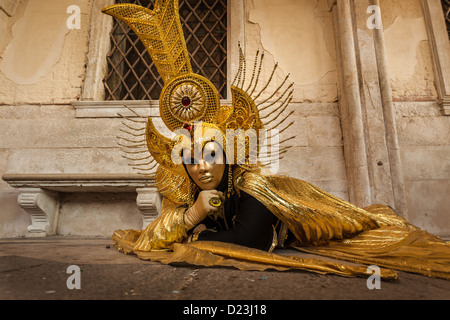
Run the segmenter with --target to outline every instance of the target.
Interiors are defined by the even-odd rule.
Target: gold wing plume
[[[165,84],[174,77],[182,74],[191,73],[192,69],[183,33],[178,11],[178,0],[157,0],[153,10],[148,9],[134,4],[115,4],[102,9],[102,12],[125,22],[136,34],[140,39],[150,54],[155,65]]]
[[[124,157],[130,161],[130,165],[135,169],[139,170],[139,174],[153,176],[156,166],[159,164],[176,174],[184,176],[186,175],[185,171],[181,164],[177,164],[172,161],[171,154],[173,147],[179,142],[176,140],[172,140],[159,133],[155,127],[151,118],[141,115],[131,108],[124,106],[134,115],[130,117],[119,114],[126,122],[122,122],[124,127],[120,129],[121,135],[117,136],[118,144],[125,155]]]
[[[181,164],[177,165],[171,161],[171,152],[177,141],[169,139],[160,134],[156,129],[151,118],[140,114],[133,109],[125,105],[126,108],[131,112],[132,116],[117,114],[124,120],[120,129],[120,134],[117,138],[121,151],[125,154],[122,156],[129,161],[129,165],[138,171],[139,174],[154,178],[154,182],[153,186],[158,188],[158,190],[162,195],[168,197],[173,203],[190,203],[194,192],[191,190],[193,187],[186,175],[185,171]]]

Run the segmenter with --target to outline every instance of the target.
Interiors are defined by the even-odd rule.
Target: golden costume
[[[249,136],[230,147],[227,140],[220,141],[227,158],[234,160],[228,171],[227,195],[245,193],[256,199],[280,221],[273,238],[274,246],[284,247],[288,233],[295,237],[288,245],[301,251],[356,263],[382,266],[381,277],[394,280],[397,276],[393,269],[418,273],[429,276],[450,279],[450,244],[410,224],[388,207],[376,205],[361,209],[302,180],[264,173],[264,168],[273,156],[277,157],[288,150],[289,146],[279,149],[275,155],[257,153],[258,163],[249,161],[252,155]],[[272,79],[276,66],[267,82],[257,91],[264,54],[257,53],[251,75],[246,81],[246,61],[241,49],[239,70],[231,86],[232,106],[221,106],[218,92],[208,80],[192,71],[178,14],[178,0],[156,0],[154,11],[133,4],[118,4],[104,8],[103,12],[127,23],[139,37],[150,54],[165,84],[159,100],[161,118],[170,130],[194,134],[194,140],[189,140],[190,147],[195,141],[195,123],[204,123],[203,129],[214,129],[213,134],[208,136],[200,135],[204,141],[213,141],[230,129],[252,130],[260,144],[259,132],[265,129],[279,129],[280,133],[293,124],[277,118],[287,107],[292,98],[291,84],[285,87],[286,80],[262,102],[255,102],[267,88]],[[293,268],[322,273],[331,273],[346,276],[368,276],[365,267],[319,259],[304,259],[267,252],[230,243],[211,241],[195,241],[197,234],[193,233],[191,242],[186,241],[190,235],[186,230],[184,216],[187,209],[194,203],[198,188],[189,177],[183,164],[173,162],[173,152],[182,138],[170,139],[157,132],[150,117],[145,120],[145,141],[152,160],[147,170],[151,171],[156,167],[155,184],[162,196],[161,215],[143,230],[118,230],[114,232],[113,241],[125,253],[136,253],[140,258],[165,263],[185,262],[205,266],[232,266],[242,269],[263,270],[269,268],[284,270]],[[271,113],[272,119],[264,121],[259,112],[279,103]],[[239,162],[236,156],[238,148],[246,149],[245,161]],[[146,160],[144,158],[129,157],[133,161]],[[143,168],[142,163],[135,163],[139,168]],[[139,130],[128,125],[129,130]],[[270,102],[277,92],[277,98]],[[134,136],[138,134],[127,132]]]

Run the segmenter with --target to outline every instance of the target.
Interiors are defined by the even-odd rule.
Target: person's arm
[[[201,241],[217,241],[231,243],[258,249],[263,250],[267,250],[270,248],[273,238],[273,228],[274,216],[264,205],[252,197],[248,197],[248,198],[240,202],[239,209],[233,224],[229,229],[215,232],[207,230],[200,232],[196,240]]]
[[[222,192],[215,190],[205,190],[200,192],[198,197],[194,205],[189,208],[185,213],[184,219],[186,231],[189,231],[208,216],[208,214],[211,214],[217,211],[220,207],[215,207],[211,205],[210,201],[212,198],[216,198],[220,199],[220,203],[225,201],[225,199]]]

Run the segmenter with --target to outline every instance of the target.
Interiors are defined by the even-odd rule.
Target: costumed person
[[[289,247],[305,252],[360,264],[381,266],[381,277],[394,280],[398,275],[392,269],[418,273],[432,277],[450,279],[450,244],[407,222],[387,206],[375,205],[361,209],[300,179],[271,174],[267,167],[288,150],[290,146],[283,146],[290,138],[279,142],[281,146],[274,152],[266,142],[279,141],[279,135],[293,124],[277,117],[286,110],[292,98],[291,84],[285,87],[287,79],[271,94],[261,102],[257,102],[272,80],[276,66],[267,82],[259,89],[263,55],[256,54],[251,76],[246,79],[246,60],[240,48],[239,70],[231,86],[232,106],[221,106],[218,92],[210,81],[192,71],[178,12],[178,0],[156,0],[154,10],[131,4],[118,4],[104,8],[103,12],[123,21],[137,34],[150,54],[164,82],[164,86],[159,100],[160,116],[167,128],[177,134],[172,140],[157,131],[150,117],[132,122],[146,124],[143,129],[128,125],[124,132],[132,137],[145,136],[147,157],[129,157],[136,167],[152,172],[158,192],[162,195],[161,214],[143,230],[116,230],[113,235],[114,244],[123,252],[136,254],[139,258],[166,263],[184,262],[205,266],[232,266],[242,269],[263,270],[269,268],[283,270],[295,268],[320,273],[330,273],[345,276],[367,276],[367,267],[316,259],[305,259],[273,253],[276,247]],[[130,144],[121,144],[126,151],[134,147],[132,139],[125,138]],[[269,115],[261,116],[263,111],[269,111]],[[136,156],[139,151],[129,151]],[[274,110],[269,107],[277,104]]]

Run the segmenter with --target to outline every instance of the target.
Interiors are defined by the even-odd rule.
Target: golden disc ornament
[[[172,131],[182,128],[184,124],[196,121],[201,121],[213,123],[216,121],[220,105],[220,100],[218,92],[212,83],[205,78],[197,74],[189,73],[174,78],[164,87],[160,97],[160,114],[166,126]]]

